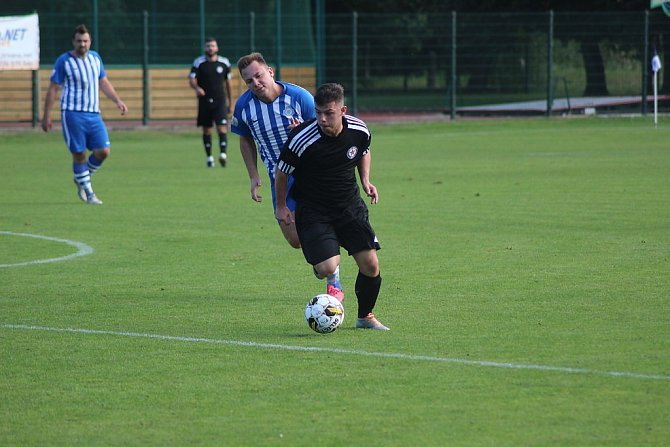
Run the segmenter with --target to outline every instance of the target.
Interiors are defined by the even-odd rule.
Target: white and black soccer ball
[[[344,322],[344,308],[341,302],[331,295],[325,294],[320,294],[310,299],[305,308],[305,319],[310,328],[319,333],[329,333],[334,331]]]

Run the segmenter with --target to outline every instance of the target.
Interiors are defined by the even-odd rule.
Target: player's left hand
[[[378,203],[379,198],[377,189],[376,188],[373,184],[369,183],[365,185],[364,186],[364,190],[367,196],[371,198],[371,204],[375,204]]]
[[[302,121],[297,118],[298,117],[293,116],[290,118],[290,122],[288,126],[289,130],[291,130],[298,126]]]
[[[41,123],[41,127],[44,132],[49,132],[52,128],[52,123],[50,118],[46,117],[42,119]]]
[[[128,108],[124,102],[120,100],[119,99],[116,103],[117,108],[121,111],[121,115],[125,115],[128,111]]]

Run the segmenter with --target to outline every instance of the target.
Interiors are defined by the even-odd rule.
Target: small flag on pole
[[[651,68],[654,73],[657,73],[662,67],[660,59],[657,52],[656,51],[651,61]]]

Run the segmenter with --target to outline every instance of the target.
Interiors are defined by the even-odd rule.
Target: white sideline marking
[[[85,244],[80,242],[57,238],[34,234],[9,232],[10,231],[0,231],[0,234],[16,236],[29,237],[64,243],[75,247],[79,250],[77,252],[66,256],[55,258],[43,259],[11,264],[0,264],[0,268],[14,267],[38,264],[63,261],[82,256],[88,255],[94,252],[93,248]]]
[[[566,373],[654,380],[670,380],[670,375],[664,375],[648,374],[632,372],[604,371],[582,368],[578,368],[528,364],[520,364],[505,362],[482,361],[454,358],[395,353],[375,352],[335,348],[328,348],[309,346],[298,346],[235,340],[228,340],[153,334],[120,331],[98,330],[78,328],[61,328],[15,324],[0,324],[0,328],[9,329],[86,334],[101,335],[108,335],[185,342],[240,346],[265,349],[342,354],[395,359],[457,364],[471,366],[490,367],[510,369],[531,370]]]

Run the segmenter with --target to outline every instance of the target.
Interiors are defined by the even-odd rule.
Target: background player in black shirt
[[[331,275],[340,267],[340,245],[355,259],[359,269],[354,290],[358,300],[358,317],[355,327],[382,330],[390,329],[377,320],[372,312],[380,290],[381,282],[377,252],[380,247],[376,236],[369,222],[367,206],[361,197],[355,173],[358,169],[361,186],[373,205],[378,202],[378,191],[369,179],[371,159],[369,147],[371,135],[365,123],[359,119],[346,114],[347,108],[344,104],[344,91],[341,85],[330,83],[318,87],[315,96],[316,118],[302,123],[292,131],[280,155],[275,181],[277,199],[276,218],[287,224],[293,223],[293,215],[287,207],[285,200],[289,174],[296,178],[291,192],[297,203],[295,214],[296,227],[305,259],[312,265],[317,276],[321,278]],[[345,299],[340,287],[340,300]]]
[[[214,167],[214,160],[212,154],[212,122],[216,125],[219,138],[220,151],[219,160],[221,166],[225,167],[227,160],[227,141],[228,117],[232,112],[231,90],[230,79],[232,75],[231,64],[227,58],[218,55],[218,43],[213,37],[208,37],[205,42],[205,54],[195,59],[189,75],[190,86],[194,89],[198,98],[198,107],[197,126],[201,126],[203,130],[203,142],[207,158],[207,167]]]

